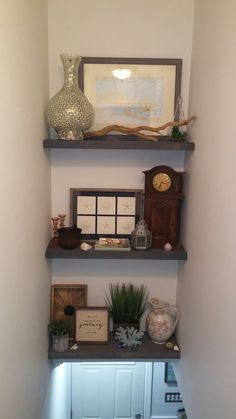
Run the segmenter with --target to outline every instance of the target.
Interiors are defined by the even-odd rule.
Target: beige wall
[[[188,161],[187,170],[191,173],[187,193],[189,198],[186,216],[186,226],[185,241],[189,254],[189,260],[181,269],[178,284],[178,304],[181,309],[181,318],[179,328],[179,337],[182,353],[180,373],[185,403],[190,419],[206,418],[211,419],[231,418],[236,417],[235,395],[236,379],[234,364],[234,358],[236,343],[235,322],[236,314],[235,296],[236,288],[235,282],[236,274],[235,256],[236,240],[236,220],[235,216],[236,198],[235,190],[236,178],[235,164],[236,136],[235,122],[236,71],[235,45],[236,29],[235,23],[236,9],[235,1],[227,0],[223,2],[198,0],[196,4],[191,86],[190,91],[190,111],[198,114],[198,120],[194,127],[192,134],[196,145],[196,151]]]
[[[1,209],[0,272],[1,281],[0,304],[1,332],[0,359],[1,393],[0,398],[0,415],[2,419],[36,419],[40,418],[48,376],[47,353],[47,327],[49,308],[49,285],[50,279],[49,270],[44,258],[44,252],[47,239],[47,230],[50,207],[49,197],[50,189],[50,180],[48,162],[42,147],[42,140],[44,136],[44,108],[48,93],[47,22],[47,0],[11,0],[1,2],[0,9],[1,69],[0,87],[1,97],[0,103],[1,135],[0,174]]]
[[[183,58],[183,87],[182,91],[187,107],[192,35],[193,0],[175,0],[169,4],[164,0],[148,0],[144,1],[122,0],[118,2],[107,0],[94,1],[90,0],[49,0],[49,46],[50,94],[53,95],[63,84],[63,71],[59,56],[60,52],[73,52],[83,56]],[[69,151],[53,150],[52,155],[52,214],[57,215],[60,211],[69,214],[69,187],[126,188],[143,188],[144,178],[142,171],[159,164],[166,164],[182,171],[184,160],[182,153],[151,152],[147,151],[93,151],[81,150]],[[139,261],[135,263],[130,261],[92,261],[53,261],[53,283],[88,283],[88,304],[104,304],[104,294],[110,282],[134,282],[138,284],[145,283],[152,295],[157,295],[174,303],[176,298],[177,270],[178,262],[152,261]]]

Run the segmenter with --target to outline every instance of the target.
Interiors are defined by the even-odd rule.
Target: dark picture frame
[[[76,333],[75,338],[78,343],[101,344],[107,344],[109,340],[109,311],[108,307],[86,307],[76,310]]]
[[[82,228],[81,239],[90,240],[95,240],[100,237],[130,238],[131,233],[139,219],[142,217],[143,201],[143,189],[98,189],[70,188],[70,225]]]
[[[69,340],[75,340],[75,323],[76,311],[78,308],[87,306],[87,284],[55,284],[51,286],[51,322],[60,320],[64,320],[68,321],[69,325]]]
[[[168,384],[177,385],[177,382],[173,367],[171,363],[167,362],[165,364],[164,381],[164,382]]]
[[[117,124],[132,127],[141,125],[152,126],[159,126],[165,123],[173,120],[178,97],[181,95],[182,59],[150,58],[125,58],[103,57],[82,57],[78,74],[78,81],[80,87],[94,107],[95,113],[95,121],[90,131],[100,129],[107,125]],[[125,76],[124,70],[129,75]]]

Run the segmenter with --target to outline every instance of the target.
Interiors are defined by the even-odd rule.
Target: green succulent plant
[[[173,139],[177,141],[182,141],[186,140],[187,136],[187,132],[182,132],[179,127],[173,127],[171,133]]]
[[[110,313],[114,323],[122,324],[126,323],[127,324],[137,323],[140,319],[144,311],[148,296],[146,287],[143,285],[139,286],[135,286],[131,284],[109,284],[109,295],[106,294],[105,300],[108,307],[109,307]]]
[[[68,333],[69,329],[69,323],[65,320],[57,320],[59,321],[54,321],[49,324],[48,326],[48,330],[53,334],[58,336],[62,336]]]

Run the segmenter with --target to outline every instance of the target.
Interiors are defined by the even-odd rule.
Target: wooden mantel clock
[[[152,234],[152,244],[154,248],[163,248],[164,244],[169,243],[171,244],[173,248],[179,243],[181,213],[181,206],[184,196],[182,191],[184,172],[176,172],[173,168],[163,165],[144,171],[145,177],[144,213],[144,217]]]

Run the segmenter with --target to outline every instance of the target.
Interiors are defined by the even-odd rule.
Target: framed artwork
[[[86,308],[81,308],[76,311],[76,340],[80,343],[89,343],[104,344],[108,343],[109,337],[109,311],[108,307],[88,307]]]
[[[75,324],[76,310],[87,305],[87,285],[72,284],[74,285],[54,284],[51,288],[51,321],[58,320],[66,319],[69,323],[70,327],[69,332],[69,339],[72,340],[75,338]]]
[[[169,384],[173,384],[177,385],[177,383],[173,367],[171,363],[166,362],[165,365],[165,375],[164,379],[165,383]]]
[[[115,124],[130,127],[141,126],[158,126],[169,121],[173,121],[177,99],[181,94],[181,83],[182,59],[167,59],[153,58],[149,59],[139,58],[112,58],[82,57],[81,63],[79,67],[79,85],[93,106],[95,111],[95,119],[90,131],[100,129],[105,126]]]
[[[84,189],[72,188],[70,191],[70,221],[71,225],[79,227],[82,229],[81,237],[85,239],[96,239],[100,237],[130,238],[131,233],[134,229],[137,222],[141,216],[143,194],[143,190],[131,190],[109,189]]]

